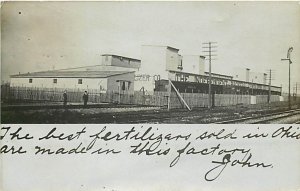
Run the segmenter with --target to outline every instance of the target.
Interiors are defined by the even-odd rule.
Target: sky
[[[114,54],[141,59],[141,45],[163,45],[170,46],[180,49],[179,53],[183,55],[203,55],[202,43],[210,41],[217,42],[217,60],[212,61],[212,72],[233,75],[235,67],[249,68],[254,72],[262,72],[267,73],[269,69],[273,70],[273,85],[283,86],[283,91],[287,91],[288,85],[288,62],[280,59],[286,57],[288,48],[292,46],[291,84],[292,90],[297,81],[299,93],[300,91],[300,36],[300,2],[126,2],[6,2],[2,4],[1,11],[1,81],[9,81],[9,75],[38,71],[100,64],[100,54]]]

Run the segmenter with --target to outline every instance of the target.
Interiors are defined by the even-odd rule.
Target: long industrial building
[[[205,57],[200,55],[179,55],[179,49],[168,46],[144,45],[142,47],[141,60],[133,58],[109,54],[103,54],[101,57],[101,64],[93,66],[85,66],[81,67],[37,72],[33,72],[22,74],[11,75],[11,86],[35,87],[54,88],[76,88],[84,90],[93,89],[97,89],[102,92],[113,91],[125,91],[129,93],[136,91],[143,91],[151,94],[155,91],[167,91],[170,79],[179,92],[188,93],[208,93],[209,73],[205,71]],[[212,94],[233,94],[256,95],[267,95],[269,92],[269,86],[267,83],[267,75],[263,73],[258,73],[252,72],[248,67],[239,71],[232,76],[214,73],[211,73],[212,78]],[[270,86],[271,95],[281,95],[281,87],[275,86]]]
[[[168,80],[171,80],[179,92],[186,93],[208,93],[209,79],[209,73],[205,71],[205,57],[200,55],[178,55],[179,49],[167,46],[163,46],[143,45],[142,50],[141,69],[136,72],[135,84],[138,84],[136,90],[143,88],[148,91],[167,91],[168,87]],[[269,85],[267,85],[267,74],[250,72],[250,69],[246,68],[243,70],[238,72],[235,76],[223,75],[224,74],[211,73],[212,78],[212,94],[238,94],[261,95],[267,95],[269,92]],[[270,86],[271,95],[281,95],[281,87],[275,86]]]

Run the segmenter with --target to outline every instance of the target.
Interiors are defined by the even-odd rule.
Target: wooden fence
[[[126,104],[143,105],[154,106],[167,107],[168,99],[170,99],[170,108],[183,108],[183,103],[178,97],[175,92],[172,92],[170,98],[167,92],[154,92],[153,95],[146,95],[138,91],[133,93],[123,92],[125,91],[117,92],[101,92],[98,90],[88,89],[89,97],[89,103],[117,103]],[[15,100],[38,101],[61,102],[63,101],[63,93],[65,89],[53,88],[55,89],[47,88],[39,88],[17,87],[1,86],[1,99],[4,100],[14,102]],[[242,104],[246,105],[250,103],[251,96],[249,95],[214,94],[213,97],[213,104],[216,106],[227,106],[231,105]],[[208,94],[194,93],[180,93],[186,102],[190,107],[208,107]],[[68,98],[68,102],[74,103],[78,103],[83,102],[82,99],[83,91],[79,89],[68,89],[67,92]],[[267,103],[269,97],[265,95],[256,96],[256,103]],[[271,96],[271,101],[275,102],[279,101],[279,96]]]
[[[162,106],[166,106],[167,102],[166,92],[156,92],[152,95],[145,95],[141,92],[135,92],[129,93],[125,91],[117,92],[119,91],[102,92],[98,90],[90,89],[88,91],[89,96],[88,103],[115,103],[128,104],[141,105]],[[62,102],[65,89],[57,88],[39,88],[17,87],[1,86],[1,99],[9,102],[13,102],[17,100],[32,101]],[[83,102],[82,98],[84,91],[77,89],[67,89],[68,102],[74,103],[78,103]]]

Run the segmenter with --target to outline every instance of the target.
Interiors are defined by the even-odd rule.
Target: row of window
[[[82,84],[83,82],[83,80],[82,79],[78,79],[78,84]],[[57,84],[58,80],[57,79],[53,79],[53,83],[56,84]],[[29,83],[33,83],[33,79],[30,78],[29,81]]]

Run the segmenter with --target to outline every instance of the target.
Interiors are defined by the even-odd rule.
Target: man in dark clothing
[[[83,96],[84,106],[87,106],[88,99],[88,95],[87,91],[85,91]]]
[[[63,105],[66,106],[67,104],[67,91],[65,90],[63,94]]]

